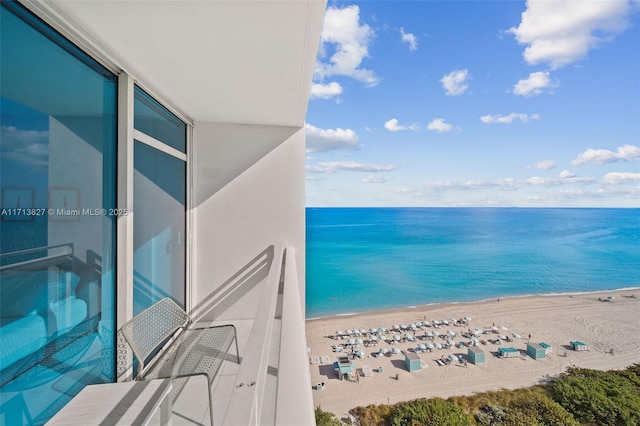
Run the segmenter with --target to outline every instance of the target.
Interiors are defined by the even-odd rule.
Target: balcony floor
[[[209,405],[207,401],[206,380],[203,376],[188,378],[182,389],[173,402],[172,417],[172,425],[180,426],[209,425]],[[234,425],[233,420],[225,418],[227,408],[236,383],[239,366],[232,360],[227,360],[223,364],[212,385],[212,389],[214,413],[214,424],[218,426],[227,424]],[[275,419],[275,397],[277,386],[277,374],[270,370],[267,374],[267,382],[263,402],[263,411],[260,419]],[[201,323],[197,325],[213,325],[232,324],[236,326],[241,359],[247,346],[249,335],[254,322],[253,319],[218,322]],[[279,332],[275,332],[274,337],[277,341],[272,342],[269,366],[278,366]],[[157,412],[150,424],[160,424],[159,412]],[[279,329],[278,321],[274,328]],[[233,358],[235,353],[231,351]]]

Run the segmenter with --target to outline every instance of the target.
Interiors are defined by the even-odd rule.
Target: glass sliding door
[[[115,217],[109,214],[115,208],[116,154],[116,77],[15,2],[2,2],[0,10],[0,189],[2,216],[0,220],[0,425],[42,425],[87,385],[114,381],[114,293]]]
[[[134,315],[164,297],[171,297],[181,306],[185,307],[186,210],[186,125],[136,86],[134,101],[134,127],[137,131],[134,147]]]

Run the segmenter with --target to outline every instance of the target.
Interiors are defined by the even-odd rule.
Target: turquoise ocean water
[[[634,209],[407,208],[308,208],[307,213],[307,245],[306,302],[307,318],[433,303],[471,301],[520,295],[596,291],[640,286],[640,210]]]

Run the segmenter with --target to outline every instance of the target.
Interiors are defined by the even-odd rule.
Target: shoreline
[[[483,391],[531,386],[558,374],[572,365],[603,370],[624,368],[640,360],[640,336],[637,332],[640,327],[640,287],[612,290],[532,295],[495,298],[472,302],[439,303],[307,319],[305,323],[309,349],[311,384],[326,383],[322,390],[313,390],[314,404],[341,418],[347,416],[350,409],[371,404],[390,404],[422,397],[465,395]],[[365,351],[362,358],[355,358],[355,368],[369,367],[375,371],[367,377],[357,377],[358,381],[338,380],[332,365],[340,353],[333,352],[331,347],[348,341],[335,338],[336,330],[386,327],[390,329],[393,324],[410,324],[417,321],[456,318],[470,316],[469,325],[440,327],[440,332],[455,331],[459,335],[454,338],[456,343],[465,340],[459,334],[469,329],[506,326],[509,331],[500,331],[510,336],[513,332],[522,336],[500,345],[491,343],[496,334],[482,335],[481,339],[489,341],[477,346],[485,352],[486,363],[477,365],[469,363],[466,369],[460,362],[442,366],[437,365],[437,359],[453,354],[467,358],[467,347],[417,353],[425,367],[418,371],[409,372],[406,368],[404,354],[374,357],[382,345],[356,348]],[[554,348],[544,359],[534,360],[525,353],[529,334],[533,343],[547,342]],[[496,357],[499,347],[511,346],[521,353],[518,358],[504,359]],[[419,339],[415,342],[399,342],[386,348],[396,347],[406,353],[413,351],[418,344],[427,342]],[[569,342],[577,340],[587,343],[592,350],[583,352],[570,350]],[[311,363],[314,357],[323,357],[330,362]],[[424,332],[435,328],[423,328],[414,333],[421,338]],[[609,296],[616,297],[611,303],[598,301]],[[376,372],[378,367],[383,367],[383,373]]]
[[[597,290],[587,291],[565,292],[541,293],[535,293],[519,295],[514,295],[500,296],[478,300],[466,301],[457,301],[437,302],[422,304],[398,307],[375,309],[368,310],[360,312],[350,312],[325,315],[306,318],[305,322],[310,321],[314,321],[337,317],[345,317],[363,315],[369,315],[400,311],[420,309],[426,309],[439,306],[446,305],[475,304],[494,301],[498,299],[503,300],[509,300],[521,298],[540,297],[569,296],[591,295],[592,294],[616,293],[626,291],[635,291],[640,292],[640,286],[624,287],[607,290]]]

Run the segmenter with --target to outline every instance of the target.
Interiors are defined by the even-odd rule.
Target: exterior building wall
[[[192,200],[192,284],[191,307],[197,307],[256,256],[273,244],[280,244],[284,247],[294,247],[302,311],[304,318],[305,258],[305,149],[303,128],[211,123],[195,122],[193,135],[192,162],[193,195]],[[253,316],[260,301],[260,290],[255,288],[242,297],[242,301],[208,319],[215,320],[249,318]]]

